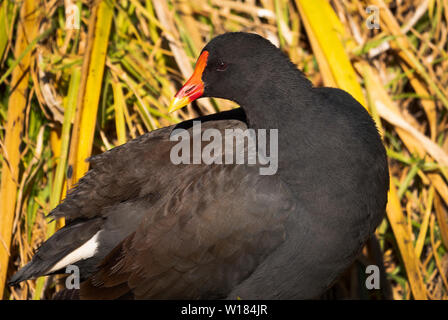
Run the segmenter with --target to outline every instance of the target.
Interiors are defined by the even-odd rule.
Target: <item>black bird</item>
[[[387,200],[389,177],[385,150],[374,122],[362,106],[347,92],[333,88],[315,88],[278,48],[259,35],[238,32],[220,35],[209,42],[202,51],[193,75],[177,94],[170,109],[175,110],[200,97],[217,97],[236,101],[242,108],[194,119],[201,121],[201,132],[195,131],[192,120],[145,134],[123,145],[89,159],[91,168],[61,204],[50,213],[51,218],[66,218],[66,225],[43,244],[31,261],[10,279],[10,285],[41,276],[64,271],[68,264],[79,266],[82,283],[75,296],[82,299],[116,299],[120,298],[153,299],[306,299],[321,295],[354,260],[383,217]],[[169,155],[178,142],[169,140],[174,129],[185,129],[197,138],[210,127],[224,135],[226,129],[278,130],[278,170],[272,175],[260,174],[263,163],[247,164],[174,164]],[[249,154],[249,142],[243,139],[244,149]],[[221,156],[229,150],[223,148]]]

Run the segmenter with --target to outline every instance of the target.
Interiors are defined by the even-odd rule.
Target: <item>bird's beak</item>
[[[197,61],[193,74],[190,78],[177,93],[172,100],[168,110],[170,113],[183,107],[202,96],[204,91],[204,84],[202,81],[202,75],[205,68],[207,64],[208,55],[208,51],[203,51]]]

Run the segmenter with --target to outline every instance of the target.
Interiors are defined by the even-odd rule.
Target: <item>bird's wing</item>
[[[100,266],[98,272],[81,285],[81,297],[89,299],[114,299],[126,296],[143,299],[158,298],[216,298],[225,297],[232,288],[250,275],[263,260],[285,239],[285,220],[294,209],[295,205],[285,185],[274,176],[260,176],[256,168],[243,165],[220,166],[212,165],[204,174],[190,178],[179,186],[158,212],[156,220],[145,218],[137,230],[122,242],[108,255]]]
[[[163,190],[168,183],[182,175],[188,168],[184,166],[176,166],[170,162],[170,149],[178,142],[169,140],[173,130],[179,128],[191,129],[192,122],[196,120],[202,121],[203,129],[216,128],[223,131],[227,128],[246,127],[244,122],[245,118],[244,112],[240,108],[207,116],[196,119],[185,121],[177,125],[158,129],[138,137],[122,145],[101,154],[93,156],[86,160],[90,162],[91,168],[79,181],[75,187],[70,190],[64,201],[48,215],[52,218],[64,218],[69,221],[79,219],[88,219],[100,216],[104,213],[103,208],[153,193],[154,196],[159,190]]]
[[[62,270],[69,264],[79,265],[82,278],[88,278],[107,254],[124,239],[134,232],[143,218],[148,225],[160,220],[166,214],[163,207],[168,202],[174,208],[173,195],[178,195],[176,201],[194,202],[202,199],[183,198],[179,201],[179,189],[188,194],[191,177],[208,177],[210,185],[221,186],[231,181],[222,177],[232,166],[221,165],[189,164],[176,165],[171,162],[170,151],[176,141],[170,141],[170,136],[174,127],[168,127],[148,134],[110,151],[92,158],[92,168],[67,197],[63,204],[59,205],[52,213],[52,217],[65,217],[67,222],[65,226],[43,244],[30,262],[10,279],[11,284]],[[202,119],[202,131],[212,127],[221,132],[231,128],[243,129],[247,128],[244,122],[235,119],[234,113],[223,113]],[[252,176],[248,172],[258,176],[257,165],[251,167],[239,166],[231,177],[238,182]],[[192,121],[187,121],[176,126],[192,131]],[[209,201],[220,198],[220,193],[209,193]],[[241,189],[241,193],[247,192],[251,187],[247,185],[247,189]],[[214,204],[209,202],[209,210],[213,209]],[[180,208],[186,204],[178,202]],[[255,199],[252,204],[257,205]]]

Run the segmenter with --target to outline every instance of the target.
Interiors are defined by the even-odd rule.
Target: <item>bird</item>
[[[63,272],[69,264],[80,269],[81,286],[68,296],[78,299],[313,299],[324,293],[353,262],[384,217],[389,186],[389,173],[385,149],[375,123],[363,106],[347,92],[336,88],[314,86],[283,52],[268,40],[256,33],[228,32],[217,36],[209,41],[201,51],[192,75],[176,94],[170,106],[170,111],[175,111],[202,97],[222,98],[236,102],[239,108],[200,117],[149,132],[113,149],[89,158],[90,169],[69,192],[64,201],[48,214],[51,219],[65,218],[67,224],[41,245],[30,262],[10,278],[9,285],[18,285],[21,281]],[[183,133],[188,133],[191,142],[198,137],[200,148],[205,146],[204,136],[207,131],[224,136],[228,129],[242,136],[249,131],[266,133],[265,140],[270,141],[269,151],[276,151],[277,169],[268,174],[260,174],[266,164],[261,156],[254,162],[216,161],[195,163],[192,154],[186,155],[187,162],[173,163],[173,150],[178,144]],[[248,141],[252,136],[247,134],[238,139],[233,149],[215,148],[214,152],[217,159],[238,148],[247,154],[262,152],[263,145],[251,147]]]

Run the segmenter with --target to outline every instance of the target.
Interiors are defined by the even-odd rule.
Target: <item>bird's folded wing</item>
[[[203,170],[202,166],[183,166],[173,164],[170,159],[170,151],[177,141],[170,141],[171,132],[177,128],[191,129],[192,120],[188,120],[177,125],[163,128],[147,133],[123,145],[119,146],[99,155],[93,156],[86,160],[90,162],[91,168],[86,174],[68,194],[64,201],[48,215],[53,218],[65,218],[66,220],[87,219],[100,216],[103,208],[145,195],[154,191],[165,190],[169,188],[168,184],[185,174],[195,174],[196,169]],[[247,128],[244,122],[244,113],[239,109],[232,110],[195,119],[202,121],[202,132],[208,128],[215,128],[222,131],[236,127]]]
[[[274,176],[260,176],[255,167],[251,168],[243,165],[225,166],[214,165],[203,175],[191,178],[190,183],[184,183],[160,209],[156,220],[144,219],[136,232],[124,240],[108,255],[100,266],[99,271],[81,286],[81,297],[91,299],[113,299],[129,296],[142,299],[159,298],[217,298],[224,297],[237,284],[249,276],[264,259],[284,241],[286,217],[294,211],[294,204],[286,187]]]

